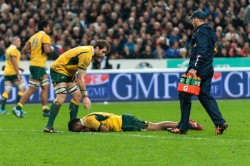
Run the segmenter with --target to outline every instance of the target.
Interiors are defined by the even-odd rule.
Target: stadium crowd
[[[207,20],[218,36],[217,51],[216,57],[250,57],[250,50],[249,46],[250,40],[250,2],[246,0],[220,0],[216,1],[194,0],[160,0],[156,1],[136,0],[55,0],[0,0],[0,59],[4,61],[4,55],[5,49],[10,45],[12,36],[20,36],[23,45],[37,30],[37,25],[40,20],[47,20],[53,29],[51,36],[52,43],[55,51],[49,58],[53,60],[69,49],[81,45],[87,45],[91,44],[98,39],[106,39],[111,45],[111,51],[107,58],[114,59],[132,59],[153,58],[157,59],[168,58],[188,58],[189,44],[193,31],[192,25],[188,22],[187,18],[191,13],[197,9],[202,9],[207,15]],[[30,59],[28,55],[22,55],[22,60]]]

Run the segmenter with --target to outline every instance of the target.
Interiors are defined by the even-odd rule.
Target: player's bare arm
[[[24,69],[20,67],[19,66],[19,70],[22,72],[24,72]]]
[[[11,61],[14,67],[14,69],[17,75],[19,81],[20,79],[21,81],[21,77],[19,73],[19,69],[17,61],[17,57],[15,56],[11,56]]]
[[[29,42],[26,42],[25,45],[22,50],[22,53],[31,53],[31,46]]]
[[[48,54],[52,52],[53,52],[53,51],[50,44],[45,43],[43,46],[44,48],[44,52],[45,50],[46,54]]]
[[[107,128],[105,125],[101,125],[99,129],[99,132],[109,132],[108,126]]]
[[[78,71],[77,82],[78,86],[80,89],[82,96],[83,100],[84,108],[88,110],[89,109],[91,108],[91,102],[89,98],[88,97],[88,93],[86,87],[85,79],[86,71],[85,69],[79,69]]]

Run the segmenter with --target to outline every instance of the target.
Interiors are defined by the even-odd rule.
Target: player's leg
[[[25,91],[25,92],[22,96],[17,104],[16,108],[15,106],[13,110],[16,110],[21,112],[23,107],[24,107],[24,105],[30,97],[32,94],[36,92],[40,85],[40,82],[36,80],[34,80],[31,78],[30,77],[29,83],[29,87],[27,91]]]
[[[40,95],[40,97],[42,105],[43,115],[44,117],[48,117],[50,113],[48,105],[48,98],[49,84],[49,80],[47,75],[46,74],[43,76],[43,80],[41,82],[41,90],[42,88]]]
[[[61,83],[59,83],[55,85],[54,90],[55,88],[56,98],[52,104],[50,108],[50,113],[46,127],[44,128],[44,132],[55,132],[54,128],[53,127],[55,119],[56,118],[61,106],[65,100],[67,95],[67,83],[63,82]]]
[[[154,123],[149,122],[148,125],[148,126],[147,130],[152,131],[167,130],[169,128],[175,128],[178,124],[177,122],[165,121],[164,122]]]
[[[66,75],[59,73],[56,72],[52,69],[50,69],[50,74],[52,82],[54,86],[54,90],[56,95],[56,99],[55,99],[50,108],[50,113],[46,127],[44,128],[44,132],[48,132],[52,133],[57,131],[53,128],[53,127],[55,119],[56,118],[61,106],[65,100],[67,95],[67,85],[68,79]]]
[[[9,77],[5,76],[4,89],[4,93],[2,95],[1,107],[0,114],[7,114],[7,111],[5,109],[6,103],[9,96],[9,94],[12,88],[12,84],[10,80],[9,81]]]
[[[23,109],[24,105],[28,100],[33,93],[35,93],[40,86],[42,78],[40,73],[41,73],[40,67],[32,66],[30,66],[30,75],[31,73],[29,80],[29,87],[22,96],[18,103],[16,107],[14,107],[12,111],[14,115],[15,115],[19,118],[22,117],[23,112],[22,107]]]
[[[163,130],[172,129],[176,127],[177,127],[178,123],[179,122],[165,121],[163,122],[153,123],[149,122],[148,125],[148,130],[150,131],[154,131]],[[195,130],[203,130],[203,127],[199,124],[196,122],[192,120],[189,120],[188,127],[188,129]]]
[[[70,118],[70,120],[77,118],[77,115],[80,101],[82,96],[80,91],[77,85],[73,82],[69,83],[68,84],[68,90],[67,88],[68,93],[72,96],[72,99],[69,106]]]
[[[18,87],[18,91],[17,96],[16,103],[18,103],[20,99],[23,95],[26,89],[25,86],[25,82],[24,84],[23,80],[19,81],[15,81],[14,84]]]

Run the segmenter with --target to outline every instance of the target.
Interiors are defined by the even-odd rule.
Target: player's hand
[[[188,73],[193,77],[196,76],[197,71],[194,69],[191,69],[191,71],[190,69]]]
[[[83,100],[83,104],[85,109],[88,110],[91,108],[91,102],[89,98],[88,97],[84,97]]]
[[[20,75],[21,74],[17,74],[18,81],[21,81],[22,79]]]
[[[19,67],[19,69],[23,74],[24,70],[24,69]]]
[[[77,84],[77,76],[75,75],[72,76],[72,81]]]

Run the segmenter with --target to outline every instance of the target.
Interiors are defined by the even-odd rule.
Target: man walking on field
[[[17,116],[16,117],[20,118],[24,117],[21,115],[23,114],[22,109],[27,101],[33,93],[35,93],[40,86],[42,90],[40,94],[40,98],[42,103],[43,117],[48,117],[50,112],[48,106],[47,107],[48,101],[48,97],[49,81],[48,76],[47,76],[45,67],[47,59],[47,54],[52,53],[50,37],[49,35],[50,31],[50,27],[47,21],[41,21],[38,26],[39,32],[38,32],[31,37],[25,45],[23,49],[23,52],[30,53],[30,72],[29,87],[28,89],[21,98],[18,104],[13,108],[12,113]]]
[[[5,114],[9,113],[5,110],[6,103],[8,98],[9,98],[9,94],[11,91],[13,85],[19,86],[18,87],[19,91],[18,92],[16,101],[18,102],[25,90],[25,85],[23,81],[19,72],[20,69],[20,71],[24,71],[20,66],[20,61],[21,55],[18,49],[21,45],[21,41],[19,37],[13,37],[12,42],[12,44],[7,48],[5,56],[6,58],[6,64],[4,70],[4,80],[5,78],[4,85],[4,92],[2,95],[2,100],[0,114]]]

